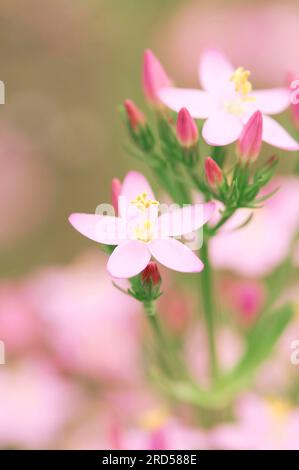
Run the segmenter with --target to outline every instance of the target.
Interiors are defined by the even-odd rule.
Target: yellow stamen
[[[150,220],[148,219],[144,221],[142,225],[137,225],[137,226],[134,230],[134,234],[136,239],[142,241],[146,243],[152,240],[153,236],[153,226]]]
[[[248,79],[251,73],[249,70],[245,70],[244,67],[238,67],[234,72],[230,78],[230,80],[234,82],[235,86],[235,91],[240,94],[241,94],[242,98],[247,101],[251,101],[255,98],[247,96],[251,93],[252,89],[252,85],[250,81]]]
[[[134,204],[139,210],[144,211],[150,207],[150,206],[154,205],[158,206],[159,204],[159,202],[155,200],[149,199],[147,194],[148,193],[144,192],[139,195],[133,200],[132,199],[131,204]]]

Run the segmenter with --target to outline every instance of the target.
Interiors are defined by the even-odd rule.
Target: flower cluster
[[[263,142],[282,150],[299,151],[299,143],[271,116],[280,113],[290,105],[290,91],[288,87],[265,90],[255,90],[252,84],[250,71],[241,66],[234,68],[223,54],[216,50],[205,50],[199,64],[200,90],[175,87],[153,52],[145,50],[143,66],[143,91],[151,112],[150,118],[130,99],[119,110],[129,135],[128,153],[150,169],[167,205],[158,202],[147,179],[140,172],[130,171],[123,180],[113,179],[111,189],[112,212],[107,215],[98,208],[95,214],[74,213],[68,218],[73,227],[87,237],[101,244],[109,255],[107,269],[116,288],[142,303],[156,342],[154,354],[157,365],[152,376],[172,398],[210,411],[221,406],[225,409],[234,401],[239,392],[253,377],[258,368],[270,354],[292,317],[292,308],[287,304],[271,308],[275,298],[268,302],[268,311],[259,318],[257,312],[266,305],[265,290],[258,284],[245,280],[231,286],[228,281],[223,295],[232,310],[242,311],[243,318],[242,327],[249,329],[244,351],[233,365],[224,370],[222,358],[218,357],[216,341],[217,303],[212,267],[217,264],[221,267],[241,267],[249,275],[257,256],[259,273],[268,271],[267,240],[276,235],[267,233],[259,239],[263,245],[265,264],[261,260],[261,246],[255,241],[249,240],[247,245],[238,243],[238,233],[250,233],[250,227],[263,226],[265,215],[274,205],[281,213],[273,226],[277,232],[284,230],[284,235],[277,240],[276,265],[284,258],[298,225],[297,220],[292,223],[276,197],[281,182],[273,177],[280,159],[271,152],[267,157]],[[156,302],[162,295],[162,277],[156,262],[169,269],[184,273],[199,273],[201,310],[205,321],[208,364],[207,388],[193,381],[185,368],[180,345],[176,346],[156,311]],[[211,435],[221,443],[223,426]],[[120,284],[120,279],[127,279],[125,287]],[[189,245],[196,235],[198,243]],[[259,212],[265,206],[262,217]],[[292,107],[293,115],[298,111]]]

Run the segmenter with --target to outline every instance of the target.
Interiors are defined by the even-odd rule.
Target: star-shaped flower
[[[121,188],[118,209],[118,217],[105,215],[74,213],[69,218],[70,223],[81,233],[91,239],[100,243],[110,245],[117,245],[108,261],[107,268],[112,277],[119,278],[130,278],[143,271],[150,261],[152,257],[165,266],[171,269],[182,272],[200,272],[203,268],[203,264],[191,249],[173,237],[179,237],[190,233],[202,227],[210,218],[214,212],[215,204],[211,202],[204,204],[189,205],[158,215],[159,202],[155,199],[152,189],[143,175],[137,172],[129,172],[125,178]]]
[[[175,111],[179,112],[182,107],[186,107],[193,118],[206,119],[203,128],[203,136],[208,144],[218,146],[230,144],[239,138],[245,125],[254,112],[261,111],[263,119],[263,131],[262,140],[269,144],[285,150],[295,151],[299,149],[299,145],[286,131],[279,123],[272,119],[269,115],[281,113],[290,105],[290,91],[286,88],[279,88],[260,90],[254,90],[249,80],[250,72],[242,67],[235,69],[222,53],[217,50],[208,50],[202,55],[199,65],[199,77],[203,90],[175,88],[171,86],[160,88],[159,95],[162,102]]]

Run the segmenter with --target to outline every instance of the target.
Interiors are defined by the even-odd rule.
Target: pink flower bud
[[[243,129],[238,142],[237,146],[237,150],[242,159],[246,161],[255,161],[259,155],[262,143],[263,121],[262,115],[260,111],[256,111],[249,119]]]
[[[161,88],[170,86],[170,80],[167,75],[162,66],[151,50],[147,49],[144,53],[143,70],[143,87],[145,96],[148,101],[152,104],[157,105],[161,104],[158,94]]]
[[[146,120],[144,115],[140,110],[135,104],[134,102],[130,100],[126,100],[124,104],[126,111],[131,127],[133,131],[138,131],[139,126],[143,126],[145,124]]]
[[[146,268],[142,271],[141,276],[141,277],[143,284],[151,284],[154,286],[159,286],[161,283],[161,277],[156,263],[154,262],[149,262],[149,263]]]
[[[183,108],[179,111],[177,120],[176,131],[177,138],[181,145],[185,147],[190,147],[196,144],[198,140],[198,129],[196,124],[189,112],[186,108]]]
[[[221,169],[218,165],[211,157],[207,157],[205,161],[205,172],[207,181],[211,188],[217,188],[222,182],[223,178],[223,174]]]
[[[111,185],[111,201],[115,212],[116,217],[118,214],[118,201],[120,194],[122,185],[119,179],[115,178],[113,178]]]
[[[290,89],[291,97],[290,101],[291,101],[290,109],[293,122],[296,128],[299,129],[299,77],[294,74],[295,73],[290,72],[288,75],[288,81]]]

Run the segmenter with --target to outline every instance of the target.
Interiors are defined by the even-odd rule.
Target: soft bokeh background
[[[129,448],[199,448],[212,446],[201,427],[190,420],[188,409],[175,413],[146,384],[142,366],[145,329],[137,303],[125,298],[113,288],[104,270],[105,257],[94,244],[83,238],[68,225],[67,218],[72,211],[92,212],[101,201],[109,202],[111,177],[122,177],[129,168],[146,169],[126,155],[123,145],[126,136],[116,109],[127,96],[144,105],[140,81],[143,48],[152,47],[178,85],[197,85],[197,59],[204,46],[216,46],[228,53],[236,65],[243,64],[251,70],[254,83],[261,86],[284,85],[288,70],[299,71],[299,57],[296,48],[299,38],[297,1],[256,1],[134,0],[0,0],[0,78],[6,85],[6,103],[0,107],[0,337],[6,344],[6,365],[0,365],[0,447]],[[231,273],[221,280],[231,309],[253,317],[262,304],[266,288],[259,281],[238,280],[231,284]],[[175,333],[185,328],[194,309],[189,293],[177,288],[176,280],[168,277],[165,282],[169,292],[161,304],[166,320]],[[202,373],[205,369],[202,330],[191,337],[187,349],[195,373]],[[242,346],[237,339],[232,341],[231,332],[223,331],[224,362],[230,364]],[[246,422],[247,411],[259,398],[249,396],[241,411]],[[280,170],[288,173],[293,165],[287,157]],[[287,117],[282,117],[291,132],[296,134]],[[219,432],[218,446],[225,446],[223,435]],[[261,414],[267,405],[258,402]],[[288,362],[286,375],[294,371]],[[294,197],[299,195],[295,182]]]

